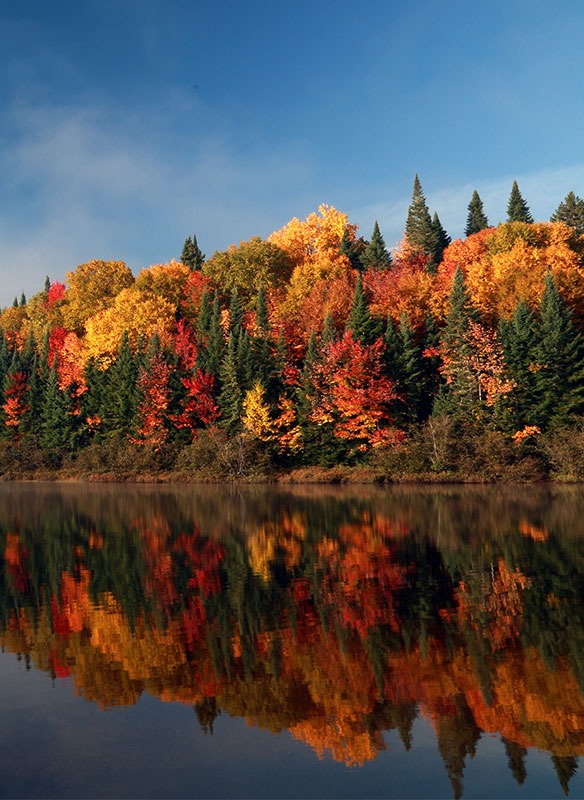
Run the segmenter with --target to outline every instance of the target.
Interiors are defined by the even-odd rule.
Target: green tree
[[[56,464],[60,463],[64,454],[70,449],[70,420],[67,410],[67,404],[66,399],[58,384],[57,361],[55,357],[44,394],[41,415],[41,444],[46,451],[52,462]]]
[[[503,319],[499,326],[499,338],[502,343],[506,362],[510,376],[515,384],[512,394],[512,401],[516,424],[520,427],[530,424],[538,424],[536,397],[536,373],[533,368],[537,361],[538,356],[536,352],[539,344],[539,334],[536,324],[534,315],[522,299],[516,307],[513,317],[507,322]]]
[[[354,242],[352,242],[349,234],[349,230],[346,226],[344,229],[339,248],[340,252],[348,258],[352,268],[359,271],[363,268],[363,265],[357,248]]]
[[[533,219],[528,206],[521,194],[518,187],[517,181],[514,180],[507,207],[507,222],[516,222],[533,223]]]
[[[468,213],[465,231],[465,236],[469,236],[482,230],[488,227],[488,220],[484,212],[482,201],[476,189],[475,189],[468,207]]]
[[[221,410],[221,423],[227,432],[232,434],[240,424],[243,398],[238,376],[238,361],[234,334],[230,333],[227,348],[221,364],[220,376],[221,380],[221,391],[219,397],[219,406]]]
[[[391,268],[391,257],[386,248],[384,240],[381,234],[377,220],[375,220],[374,226],[370,242],[365,248],[361,257],[361,262],[364,269],[385,270]]]
[[[439,219],[437,212],[435,212],[432,222],[432,226],[435,240],[432,259],[436,269],[442,261],[444,251],[451,242],[451,238],[443,227]]]
[[[573,322],[571,310],[560,296],[552,276],[548,270],[545,281],[545,288],[540,308],[539,343],[537,350],[536,380],[538,399],[536,411],[539,424],[549,424],[553,426],[565,423],[571,416],[582,413],[584,409],[584,343]]]
[[[119,435],[126,435],[133,431],[139,397],[136,385],[137,375],[137,365],[130,344],[128,334],[124,331],[116,360],[109,369],[107,375],[107,404],[105,408],[106,425],[108,432]],[[156,342],[151,339],[148,350],[149,357],[157,346]]]
[[[354,340],[364,343],[370,343],[374,330],[374,324],[370,315],[363,287],[361,274],[358,274],[350,312],[346,325],[346,329],[351,332]]]
[[[185,240],[181,256],[181,262],[187,266],[193,271],[199,271],[201,268],[205,260],[205,256],[200,249],[198,245],[196,235],[193,234],[193,238],[189,235]]]
[[[420,348],[416,341],[415,335],[405,311],[402,311],[399,327],[401,367],[401,383],[406,395],[406,409],[405,418],[407,422],[416,422],[421,414],[424,383],[424,376]]]
[[[573,228],[576,234],[580,236],[584,234],[584,200],[577,196],[571,191],[559,205],[554,214],[550,217],[550,221],[555,222],[563,222]]]

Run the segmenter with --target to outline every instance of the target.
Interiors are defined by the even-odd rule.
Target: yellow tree
[[[91,260],[86,264],[82,264],[73,271],[67,273],[67,282],[68,286],[62,311],[64,324],[69,329],[82,333],[86,321],[98,312],[111,306],[119,292],[133,284],[134,278],[129,268],[122,261],[113,261]]]
[[[136,288],[147,293],[157,295],[173,303],[177,304],[184,299],[186,285],[191,273],[189,267],[173,260],[169,263],[155,265],[141,271],[136,279]]]
[[[268,405],[265,401],[265,392],[264,388],[260,382],[257,382],[246,394],[243,403],[243,409],[244,413],[242,420],[245,429],[258,439],[265,442],[272,440],[274,437],[274,423],[270,416],[270,410]]]

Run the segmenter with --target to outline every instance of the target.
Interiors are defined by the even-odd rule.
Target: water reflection
[[[203,731],[212,733],[214,720],[222,711],[274,732],[286,730],[324,757],[358,766],[374,759],[385,747],[383,732],[396,729],[406,749],[411,747],[413,721],[420,715],[431,722],[455,796],[462,796],[464,767],[484,732],[502,736],[509,768],[519,785],[525,781],[528,748],[547,751],[565,794],[584,751],[584,629],[581,599],[584,587],[584,494],[578,489],[353,490],[298,491],[155,488],[0,486],[0,644],[54,677],[71,677],[77,693],[103,708],[134,704],[144,691],[165,701],[193,705]]]

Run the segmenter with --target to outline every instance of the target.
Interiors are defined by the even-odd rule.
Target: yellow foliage
[[[141,271],[136,279],[136,288],[142,291],[160,296],[167,300],[176,304],[183,300],[185,287],[191,272],[189,267],[173,260],[169,263],[155,265]]]
[[[270,417],[270,410],[264,399],[264,389],[261,383],[257,382],[246,394],[243,404],[244,415],[242,421],[245,428],[257,438],[265,442],[269,441],[274,438],[274,424]]]
[[[121,291],[110,308],[99,312],[86,321],[86,334],[84,347],[85,359],[93,357],[105,368],[118,351],[124,331],[127,331],[130,342],[134,348],[141,333],[148,338],[157,332],[163,334],[171,331],[175,321],[175,305],[162,297],[141,292],[132,287]]]
[[[76,330],[81,333],[86,321],[98,312],[111,306],[120,291],[132,285],[134,278],[129,268],[122,261],[112,261],[92,260],[85,264],[78,266],[75,271],[67,273],[68,288],[66,294],[66,302],[63,307],[62,312],[65,326],[70,330]]]

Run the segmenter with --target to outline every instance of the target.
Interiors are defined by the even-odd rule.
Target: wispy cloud
[[[547,169],[516,175],[500,177],[494,180],[477,179],[459,186],[453,186],[434,192],[426,193],[426,200],[432,214],[437,211],[443,225],[454,239],[464,235],[468,205],[475,189],[479,192],[490,224],[496,225],[506,219],[506,209],[513,181],[517,180],[522,195],[528,204],[535,220],[547,220],[569,191],[573,191],[577,194],[584,195],[584,163],[554,169]],[[405,195],[396,201],[369,205],[354,209],[350,213],[351,219],[357,223],[365,236],[369,235],[375,219],[377,219],[388,246],[392,246],[400,240],[403,235],[411,195]]]

